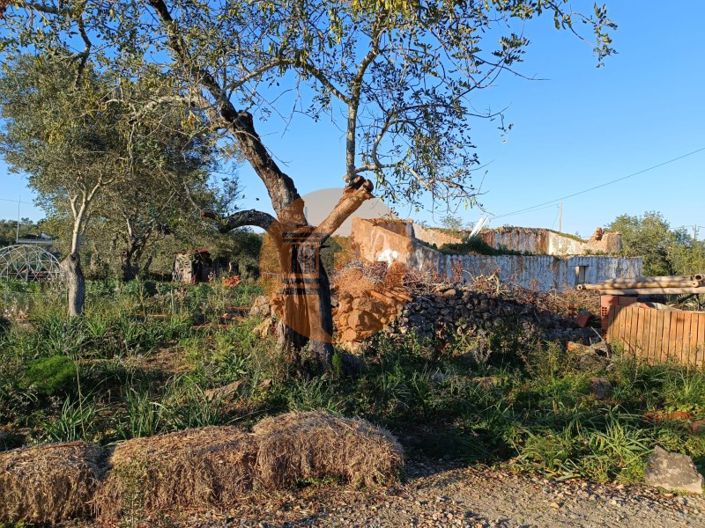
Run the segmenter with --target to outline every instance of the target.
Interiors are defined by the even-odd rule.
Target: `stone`
[[[240,387],[244,382],[244,380],[238,380],[226,385],[212,389],[205,390],[204,394],[207,400],[229,400],[236,396],[238,391]]]
[[[348,325],[354,329],[367,330],[372,330],[381,328],[381,325],[374,315],[368,312],[354,311],[348,316]]]
[[[248,315],[256,317],[265,317],[269,316],[271,311],[270,300],[268,296],[264,295],[255,298],[251,308]]]
[[[699,474],[691,458],[686,455],[669,452],[657,445],[652,452],[648,460],[645,477],[646,484],[651,486],[658,487],[671,491],[685,492],[699,494],[703,494],[703,476]]]
[[[595,377],[590,380],[591,384],[591,388],[592,392],[596,399],[603,400],[607,398],[611,395],[612,391],[612,386],[609,380],[605,378]]]
[[[253,328],[253,333],[257,336],[263,339],[272,334],[275,324],[274,319],[270,317],[266,317],[263,321]]]
[[[705,436],[705,420],[696,420],[691,423],[691,431],[695,434],[704,434]]]

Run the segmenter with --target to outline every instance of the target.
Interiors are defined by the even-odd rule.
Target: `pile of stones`
[[[597,336],[591,328],[580,328],[575,319],[544,310],[536,303],[511,293],[494,294],[475,290],[469,287],[452,287],[446,286],[422,295],[416,295],[412,301],[405,305],[399,316],[394,322],[392,330],[402,333],[414,332],[422,338],[445,337],[461,333],[482,336],[511,327],[535,338],[588,343]]]

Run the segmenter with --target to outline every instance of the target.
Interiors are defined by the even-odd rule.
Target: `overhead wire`
[[[531,212],[554,205],[562,201],[603,188],[654,170],[689,157],[699,153],[705,151],[705,146],[699,148],[678,156],[632,173],[597,185],[550,200],[532,206],[493,216],[492,220]]]

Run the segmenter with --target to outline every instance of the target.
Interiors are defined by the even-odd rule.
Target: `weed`
[[[43,428],[44,435],[47,440],[57,442],[68,442],[82,439],[91,441],[98,412],[98,410],[94,402],[86,398],[74,400],[67,398],[64,402],[57,417],[48,421]]]

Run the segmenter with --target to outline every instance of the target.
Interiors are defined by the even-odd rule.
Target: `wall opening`
[[[576,276],[576,285],[583,284],[587,283],[586,282],[586,274],[588,266],[584,265],[578,265],[580,266],[576,266],[575,272]]]

